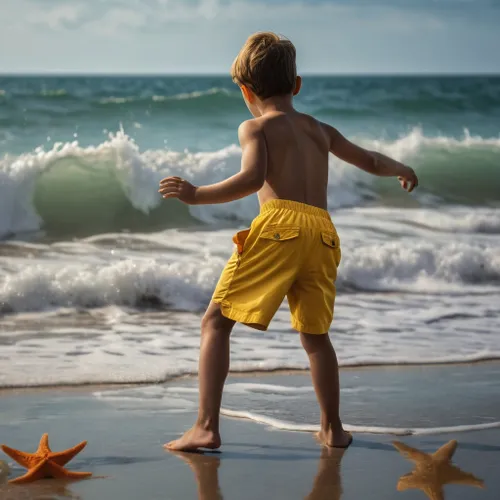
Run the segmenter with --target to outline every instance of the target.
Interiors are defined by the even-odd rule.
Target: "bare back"
[[[293,111],[288,113],[278,112],[270,113],[256,120],[259,124],[266,140],[267,152],[267,168],[266,181],[258,193],[259,201],[261,205],[267,201],[274,199],[284,199],[303,203],[327,210],[328,161],[329,149],[329,139],[320,122],[308,115]]]

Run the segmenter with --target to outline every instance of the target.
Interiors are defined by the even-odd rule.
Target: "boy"
[[[296,51],[292,43],[272,33],[257,33],[249,38],[233,63],[231,72],[233,80],[239,85],[246,105],[254,118],[242,123],[238,132],[242,150],[242,164],[240,173],[213,185],[197,187],[178,177],[169,177],[161,180],[159,192],[166,198],[177,198],[188,204],[208,204],[229,202],[258,192],[260,215],[253,221],[250,229],[236,234],[233,239],[238,247],[223,272],[202,322],[199,368],[199,413],[195,425],[180,438],[165,445],[168,450],[191,450],[220,447],[219,416],[224,383],[229,369],[229,336],[236,321],[264,331],[286,295],[291,309],[292,325],[300,334],[301,342],[309,357],[313,384],[321,410],[320,442],[326,446],[344,448],[350,445],[353,436],[343,430],[339,414],[339,374],[336,354],[328,336],[328,331],[333,318],[337,269],[341,258],[339,237],[327,211],[328,152],[374,175],[398,177],[403,188],[410,193],[419,182],[412,169],[381,154],[365,150],[351,143],[332,127],[293,109],[292,98],[300,91],[301,79],[296,72]]]

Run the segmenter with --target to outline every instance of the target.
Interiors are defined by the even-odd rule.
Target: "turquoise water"
[[[186,209],[167,210],[155,192],[156,183],[163,176],[174,172],[189,177],[195,183],[211,182],[217,178],[231,175],[239,169],[238,124],[250,117],[237,88],[228,77],[2,77],[0,81],[0,146],[1,204],[0,237],[41,230],[56,237],[78,236],[117,230],[156,230],[166,227],[185,227],[213,218],[206,213],[189,216]],[[417,197],[420,205],[428,206],[443,203],[496,206],[500,203],[500,77],[317,77],[304,78],[303,90],[295,101],[298,108],[334,125],[349,137],[370,148],[380,150],[412,164],[421,176],[421,188]],[[331,174],[331,206],[399,205],[414,206],[413,201],[388,187],[385,180],[372,181],[351,172],[336,178],[342,165]],[[254,215],[227,209],[217,219],[247,221]],[[10,199],[13,190],[20,192],[14,200]],[[98,212],[102,221],[94,222]]]
[[[107,137],[103,130],[115,132],[122,124],[127,133],[139,143],[142,149],[165,147],[178,151],[213,151],[235,143],[237,125],[249,116],[238,89],[228,77],[14,77],[0,77],[0,96],[1,152],[17,153],[27,152],[40,145],[50,146],[56,141],[72,141],[75,133],[82,145],[98,144]],[[301,93],[296,99],[297,108],[334,124],[346,133],[382,139],[396,138],[407,133],[415,127],[422,127],[426,136],[462,137],[465,127],[473,134],[486,138],[498,136],[500,116],[500,77],[330,77],[306,76]]]
[[[219,181],[239,171],[242,153],[237,143],[238,123],[250,117],[238,90],[228,77],[0,77],[0,360],[0,386],[116,381],[158,381],[183,373],[196,373],[199,341],[199,316],[210,301],[213,288],[232,250],[232,233],[247,226],[259,210],[256,196],[221,205],[188,207],[175,200],[163,200],[157,192],[158,181],[167,175],[181,175],[197,185]],[[380,151],[415,167],[421,186],[409,196],[395,179],[375,178],[331,156],[328,191],[329,208],[341,239],[343,259],[338,273],[336,319],[332,329],[342,365],[461,362],[500,358],[500,102],[500,77],[306,77],[295,105],[340,129],[346,136],[367,148]],[[240,328],[233,353],[234,369],[305,368],[307,362],[291,328],[285,302],[265,336]]]

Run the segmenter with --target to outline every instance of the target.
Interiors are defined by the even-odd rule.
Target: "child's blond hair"
[[[296,50],[292,42],[272,32],[258,32],[248,38],[232,65],[231,74],[233,81],[240,86],[247,86],[255,95],[261,99],[293,93],[295,89],[297,73],[296,66]]]

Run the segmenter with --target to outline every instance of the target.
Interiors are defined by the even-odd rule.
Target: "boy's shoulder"
[[[262,117],[258,117],[260,118],[252,118],[244,121],[239,125],[238,132],[243,134],[261,129],[262,129],[263,125],[263,121],[260,121]]]
[[[252,118],[254,119],[249,119],[241,123],[238,129],[238,136],[240,143],[248,142],[248,140],[255,139],[259,140],[260,139],[264,140],[264,126],[262,122],[260,122],[258,118]]]
[[[290,121],[291,116],[288,114],[280,112],[268,113],[262,116],[249,119],[241,123],[238,130],[239,135],[244,135],[258,133],[263,133],[276,127],[282,127],[284,122]],[[325,124],[321,122],[312,116],[304,113],[295,112],[293,116],[294,120],[299,121],[305,126],[325,132]]]

